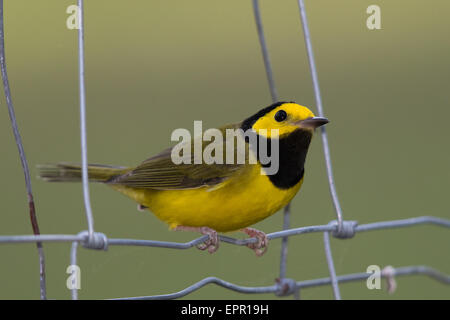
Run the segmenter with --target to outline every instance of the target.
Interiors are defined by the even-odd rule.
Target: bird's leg
[[[207,235],[210,237],[204,243],[197,245],[197,248],[201,250],[205,250],[207,249],[209,253],[213,253],[218,250],[219,245],[219,241],[217,233],[215,230],[205,226],[203,227],[178,226],[173,229],[173,230],[178,231],[190,231],[199,232],[203,235]]]
[[[267,250],[269,241],[266,234],[263,232],[253,228],[244,228],[240,230],[250,236],[251,238],[253,237],[257,238],[258,242],[254,243],[250,243],[246,246],[253,250],[257,256],[262,256]]]

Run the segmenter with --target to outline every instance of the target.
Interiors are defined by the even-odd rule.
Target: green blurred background
[[[450,1],[406,1],[327,0],[306,2],[326,116],[331,120],[328,130],[337,187],[345,217],[363,223],[428,215],[449,218],[450,151],[448,135],[450,67],[449,19]],[[98,0],[85,2],[88,155],[90,162],[118,165],[134,165],[169,145],[171,131],[180,127],[192,129],[194,120],[204,120],[206,128],[241,120],[271,103],[258,41],[250,0],[212,1],[143,1]],[[74,234],[87,228],[80,184],[50,184],[36,179],[36,164],[60,161],[80,161],[77,61],[77,32],[66,28],[66,8],[76,1],[49,0],[41,1],[22,0],[5,2],[6,54],[13,100],[33,179],[33,186],[41,232],[48,234]],[[195,249],[186,250],[134,247],[112,247],[106,252],[79,249],[82,285],[79,298],[108,298],[169,293],[180,290],[206,276],[216,276],[241,285],[272,285],[279,272],[280,240],[273,240],[265,257],[257,258],[249,249],[224,244],[214,256]],[[349,240],[331,240],[337,274],[363,272],[370,264],[401,266],[424,264],[450,273],[449,230],[431,226],[418,226],[410,228],[362,233]],[[293,100],[316,109],[296,0],[276,1],[262,0],[260,4],[277,87],[282,100]],[[169,232],[166,225],[151,214],[138,212],[134,202],[102,185],[91,185],[91,197],[96,229],[110,237],[180,241],[192,240],[197,234]],[[31,234],[23,176],[2,92],[0,114],[0,139],[3,174],[0,184],[0,235]],[[320,138],[315,137],[307,162],[305,184],[292,205],[292,227],[325,224],[335,218],[329,195]],[[0,245],[0,298],[39,299],[38,257],[34,243]],[[398,278],[398,288],[394,295],[387,295],[383,281],[383,290],[368,290],[363,282],[340,285],[343,298],[382,299],[431,298],[450,299],[450,287],[421,276]],[[290,237],[287,276],[302,280],[328,276],[321,233]],[[45,243],[48,297],[59,299],[71,298],[66,283],[70,243]],[[242,295],[210,284],[187,297],[194,299],[268,299],[275,295]],[[369,31],[366,27],[366,9],[371,3],[381,6],[382,30]],[[303,299],[332,299],[332,289],[328,286],[301,291]],[[266,232],[279,231],[282,224],[282,214],[278,213],[255,226]]]

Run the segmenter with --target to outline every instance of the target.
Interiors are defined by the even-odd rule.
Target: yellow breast
[[[179,226],[190,226],[197,227],[206,226],[221,232],[233,231],[249,226],[270,216],[289,203],[298,191],[302,184],[303,178],[293,187],[285,190],[275,187],[266,175],[261,174],[260,165],[249,165],[247,170],[217,186],[183,190],[156,190],[134,189],[114,184],[113,188],[125,194],[139,203],[147,207],[160,219],[169,224],[170,229]]]

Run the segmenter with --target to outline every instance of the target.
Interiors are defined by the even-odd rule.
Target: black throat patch
[[[268,176],[273,185],[281,189],[288,189],[296,185],[304,176],[304,166],[307,153],[312,137],[312,133],[306,130],[298,129],[286,136],[279,139],[279,167],[277,173]],[[259,139],[267,139],[258,135],[257,143],[257,147],[255,151],[259,161]],[[270,158],[271,155],[271,142],[269,138],[267,142],[267,153]],[[268,164],[261,164],[263,168],[267,168],[271,166],[269,162]]]

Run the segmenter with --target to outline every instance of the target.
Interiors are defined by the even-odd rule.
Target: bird
[[[268,248],[268,239],[265,233],[250,226],[272,215],[288,204],[301,188],[304,178],[306,157],[315,129],[330,122],[324,117],[316,117],[310,109],[294,102],[280,101],[262,109],[240,122],[226,125],[218,128],[223,137],[214,139],[215,152],[228,148],[238,154],[237,149],[240,142],[244,147],[245,161],[236,161],[238,156],[234,154],[230,161],[216,161],[216,163],[198,163],[191,154],[183,149],[180,153],[184,162],[174,163],[174,147],[168,148],[133,167],[87,164],[89,182],[103,183],[136,201],[140,210],[148,210],[155,214],[157,218],[168,224],[170,230],[199,232],[209,237],[204,242],[196,246],[213,254],[219,247],[218,232],[241,231],[258,241],[246,244],[258,256],[262,256]],[[51,182],[80,182],[82,178],[81,164],[61,162],[54,164],[39,165],[39,178]],[[200,137],[194,137],[180,145],[188,150],[196,149],[195,144],[199,143],[203,152],[209,144]],[[264,160],[260,151],[265,147],[272,158],[269,164]],[[278,162],[275,172],[267,174],[274,161]],[[227,133],[230,129],[240,133],[228,138]],[[218,160],[225,160],[225,155],[219,156]]]

